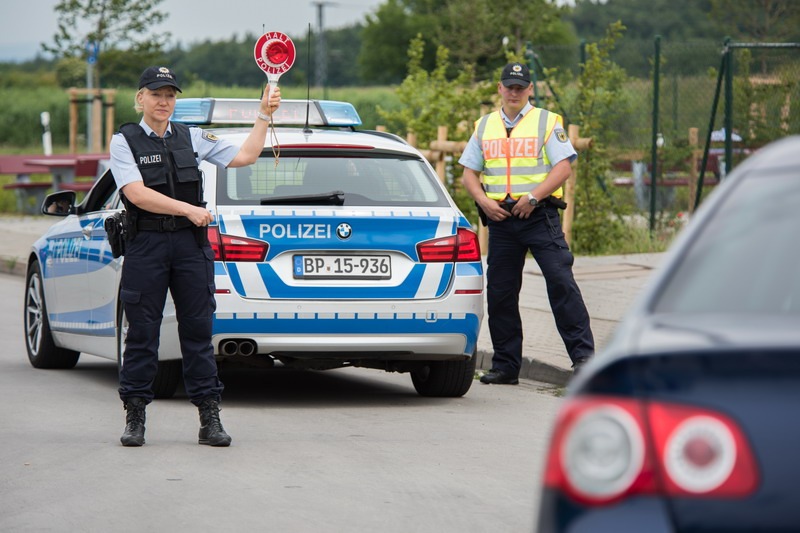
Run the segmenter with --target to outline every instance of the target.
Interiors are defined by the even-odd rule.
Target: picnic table
[[[107,169],[108,154],[61,154],[48,156],[42,155],[0,155],[0,174],[16,175],[15,181],[2,186],[8,190],[15,190],[17,197],[17,206],[19,211],[27,213],[38,213],[45,195],[51,189],[55,191],[63,190],[88,191],[99,174],[99,170]],[[47,174],[51,174],[51,180],[47,182],[35,182],[31,180],[31,174]],[[90,180],[76,180],[84,177]]]

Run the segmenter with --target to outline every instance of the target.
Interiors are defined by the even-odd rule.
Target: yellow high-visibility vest
[[[542,182],[552,167],[544,149],[545,144],[556,127],[563,127],[560,115],[535,107],[524,115],[518,124],[507,135],[506,127],[499,110],[489,114],[475,121],[475,134],[482,148],[484,160],[483,181],[487,196],[498,201],[509,195],[517,199],[531,191],[534,185]],[[562,187],[551,194],[559,198],[563,195]]]

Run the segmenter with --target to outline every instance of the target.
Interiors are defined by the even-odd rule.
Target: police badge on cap
[[[139,81],[139,89],[144,88],[154,90],[166,86],[173,86],[178,92],[182,92],[177,84],[175,75],[173,71],[166,67],[148,67],[142,74]]]

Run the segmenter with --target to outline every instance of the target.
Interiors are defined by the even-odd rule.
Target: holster
[[[125,242],[128,237],[128,230],[127,215],[126,211],[120,211],[108,217],[104,221],[104,226],[112,253],[113,257],[117,258],[124,255],[125,251]]]
[[[551,204],[558,208],[563,210],[567,208],[567,203],[561,198],[556,197],[552,196],[548,196],[544,201]]]
[[[479,218],[483,226],[487,226],[487,218],[486,213],[485,213],[477,202],[475,202],[475,204]]]
[[[195,238],[199,246],[202,247],[209,243],[208,234],[208,226],[196,226],[194,229],[195,234]],[[200,200],[200,206],[205,208],[207,202]]]

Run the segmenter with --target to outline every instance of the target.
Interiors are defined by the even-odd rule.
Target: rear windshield
[[[251,166],[218,170],[218,205],[268,205],[280,203],[280,198],[291,197],[320,197],[336,192],[341,192],[342,205],[357,206],[424,206],[433,207],[449,205],[446,194],[437,181],[438,177],[420,160],[396,157],[332,157],[328,156],[302,157],[280,155],[276,160],[272,157],[260,159]]]
[[[797,205],[800,194],[800,181],[793,171],[748,175],[732,189],[703,228],[663,290],[654,308],[655,312],[674,313],[754,313],[784,315],[800,315],[800,210]]]

